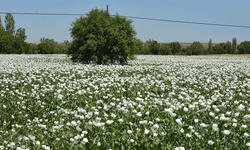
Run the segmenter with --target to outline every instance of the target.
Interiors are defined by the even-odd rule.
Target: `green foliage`
[[[20,28],[16,31],[15,38],[15,44],[14,42],[15,53],[20,54],[25,53],[25,51],[29,53],[28,50],[29,52],[29,47],[27,47],[27,43],[26,45],[25,41],[27,38],[27,36],[25,34],[25,30],[24,28]]]
[[[213,54],[213,49],[211,48],[213,48],[212,44],[212,40],[210,38],[208,45],[208,54]]]
[[[150,44],[148,48],[151,53],[155,55],[157,55],[159,50],[159,43],[158,45],[157,41],[153,40]]]
[[[168,44],[162,44],[159,49],[158,54],[161,55],[172,55],[171,48]]]
[[[171,51],[173,55],[174,55],[180,52],[182,47],[179,42],[172,42],[169,44],[172,50]]]
[[[40,43],[37,45],[38,53],[41,54],[53,54],[54,53],[53,49],[50,49],[48,45],[45,43]]]
[[[232,54],[233,53],[232,48],[231,42],[227,41],[226,43],[222,42],[224,43],[220,43],[214,46],[213,49],[213,54]]]
[[[190,55],[199,55],[204,54],[204,49],[203,45],[199,42],[196,41],[194,42],[189,46],[186,48],[186,50],[189,56]]]
[[[237,46],[238,52],[240,54],[250,54],[250,41],[243,41],[245,42],[240,42],[242,43]]]
[[[203,54],[206,55],[210,54],[209,53],[208,48],[204,48]]]
[[[237,49],[237,39],[234,37],[232,40],[232,54],[236,53]]]
[[[38,55],[38,53],[37,44],[33,43],[28,43],[28,44],[30,48],[31,54],[35,54],[35,52],[36,50]]]
[[[143,54],[144,52],[144,50],[143,43],[144,45],[143,41],[139,40],[141,39],[137,39],[135,40],[136,44],[135,42],[137,48],[138,48],[135,52],[135,54]]]
[[[228,54],[233,54],[233,51],[231,42],[227,41],[225,44],[224,42],[222,47],[224,48],[224,54],[226,52]]]
[[[58,43],[54,41],[56,40],[52,39],[51,39],[43,37],[43,38],[40,39],[41,44],[42,43],[46,43],[48,45],[49,49],[53,50],[53,52],[55,48]]]
[[[19,28],[15,33],[15,23],[14,19],[12,15],[8,13],[5,17],[5,31],[2,24],[1,19],[0,20],[0,53],[14,54],[18,54],[27,53],[25,54],[31,53],[30,48],[30,47],[25,41],[27,37],[25,34],[25,29],[23,28]]]
[[[54,53],[57,54],[66,54],[67,50],[69,45],[65,45],[65,43],[57,43],[54,48]]]
[[[4,30],[4,29],[1,19],[1,15],[0,17],[0,30]]]
[[[121,64],[127,63],[128,56],[133,55],[138,48],[136,46],[136,40],[134,37],[136,34],[131,25],[132,21],[125,18],[121,17],[117,14],[116,16],[107,18],[106,15],[106,11],[102,10],[94,9],[87,13],[87,17],[81,17],[71,24],[73,26],[70,29],[73,40],[69,47],[68,53],[72,61],[76,62],[87,63],[93,62],[99,64],[105,64],[109,62],[112,63],[118,62]]]
[[[150,39],[146,41],[143,46],[145,48],[149,48],[149,45],[154,41]]]
[[[13,17],[12,14],[8,13],[7,13],[5,17],[5,28],[6,32],[8,32],[12,34],[13,36],[15,32],[15,22]]]
[[[213,47],[213,54],[223,54],[224,50],[221,46],[222,45],[218,44],[214,46]]]
[[[15,52],[14,51],[13,44],[15,40],[13,35],[9,32],[6,32],[2,30],[0,30],[0,53],[10,54]]]

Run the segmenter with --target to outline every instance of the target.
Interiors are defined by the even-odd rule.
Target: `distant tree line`
[[[182,48],[181,44],[179,42],[163,43],[159,43],[155,40],[150,39],[145,42],[143,42],[138,39],[137,38],[137,42],[138,48],[135,54],[143,54],[148,55],[146,54],[161,55],[197,55],[218,54],[250,54],[250,41],[245,41],[241,43],[237,46],[237,39],[233,37],[232,42],[229,41],[217,44],[213,46],[211,38],[208,44],[208,48],[205,48],[200,42],[196,41],[191,44],[192,45],[185,47],[187,48]]]
[[[65,53],[72,54],[73,50],[77,52],[74,56],[78,56],[78,49],[82,49],[86,50],[84,58],[90,54],[88,50],[92,47],[95,51],[95,54],[91,55],[91,60],[94,59],[94,60],[98,59],[98,64],[107,59],[106,57],[116,58],[120,60],[120,59],[124,57],[113,56],[114,53],[128,56],[132,56],[132,52],[135,54],[139,54],[168,55],[196,55],[219,54],[250,54],[250,41],[245,41],[238,45],[237,44],[237,39],[233,37],[232,42],[228,41],[214,45],[211,39],[209,40],[208,47],[205,48],[201,43],[197,41],[193,42],[190,46],[183,48],[179,42],[163,43],[159,43],[155,40],[150,39],[145,42],[143,42],[139,39],[133,37],[135,33],[132,28],[128,28],[130,22],[125,20],[120,19],[119,16],[115,18],[123,24],[116,29],[114,25],[108,25],[105,29],[104,26],[100,26],[98,31],[100,33],[95,36],[93,31],[97,32],[93,29],[97,29],[96,22],[92,21],[94,23],[89,26],[85,28],[90,32],[84,33],[85,37],[83,38],[74,38],[77,39],[85,39],[85,41],[73,40],[73,42],[65,41],[62,43],[55,42],[55,40],[44,37],[40,39],[40,43],[38,44],[24,42],[27,38],[25,32],[25,28],[20,27],[15,31],[15,21],[13,17],[10,13],[7,13],[5,17],[5,26],[3,26],[0,16],[0,54],[67,54]],[[100,43],[98,44],[98,39],[102,41],[101,45],[103,51],[99,51],[95,48],[100,48]],[[101,18],[99,22],[104,23],[107,19],[99,17]],[[129,44],[129,50],[126,50],[126,43]],[[112,53],[105,51],[105,55],[103,49],[104,50],[112,50]],[[123,38],[129,35],[134,38]],[[86,39],[93,39],[87,43],[86,44]],[[74,33],[78,36],[78,29]],[[121,33],[113,33],[114,30]],[[121,37],[120,41],[114,41]],[[115,39],[113,36],[113,34],[117,36]],[[98,15],[97,10],[97,11],[94,15]],[[115,45],[111,46],[110,47],[110,43]],[[117,23],[113,20],[113,24]],[[129,41],[123,40],[121,39],[126,39]],[[106,43],[103,41],[107,41]],[[123,51],[119,50],[122,49]],[[105,57],[104,59],[103,54]]]
[[[7,13],[5,17],[5,28],[2,23],[1,16],[0,19],[0,54],[65,54],[67,50],[70,43],[69,41],[65,41],[62,43],[55,42],[54,39],[42,38],[40,40],[40,44],[28,43],[24,41],[28,38],[27,37],[25,33],[25,28],[20,27],[16,31],[15,28],[15,21],[13,16],[9,13]]]
[[[43,38],[40,39],[40,43],[38,44],[33,43],[29,43],[30,47],[31,47],[30,49],[33,55],[34,54],[66,54],[67,51],[70,43],[68,40],[66,40],[62,43],[55,42],[55,40],[53,39],[51,39],[43,37]]]

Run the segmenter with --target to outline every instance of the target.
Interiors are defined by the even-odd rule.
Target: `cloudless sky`
[[[84,14],[96,8],[106,10],[106,5],[108,4],[110,14],[114,15],[117,13],[122,16],[131,16],[162,19],[197,22],[227,24],[250,26],[250,21],[249,17],[250,11],[250,0],[190,0],[66,0],[3,0],[0,5],[0,12],[17,12],[48,13],[71,13]],[[232,38],[236,37],[238,42],[250,41],[250,28],[240,28],[200,25],[167,22],[144,20],[136,19],[132,19],[134,28],[137,33],[137,37],[144,42],[150,39],[156,40],[159,42],[171,42],[175,41],[184,42],[191,42],[195,41],[206,42],[210,39],[214,42],[221,42],[232,41]],[[17,30],[20,27],[26,28],[27,42],[38,41],[43,37],[53,39],[58,42],[62,42],[65,40],[71,40],[69,28],[71,27],[71,23],[80,16],[51,16],[29,15],[23,15],[13,14],[16,23],[15,25]],[[3,25],[5,14],[0,14]]]

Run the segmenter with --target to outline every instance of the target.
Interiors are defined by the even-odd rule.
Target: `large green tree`
[[[87,13],[87,17],[82,17],[82,16],[71,24],[72,27],[70,29],[73,40],[69,47],[68,52],[69,56],[71,56],[71,60],[76,62],[87,63],[93,62],[99,64],[115,63],[116,62],[123,64],[127,63],[128,57],[134,54],[135,50],[137,49],[136,45],[136,41],[135,37],[136,33],[133,28],[132,24],[132,20],[128,20],[124,17],[120,17],[117,13],[114,17],[106,17],[106,11],[97,9],[94,9]]]
[[[135,52],[135,54],[143,54],[144,53],[144,49],[143,46],[144,42],[139,39],[136,39],[136,47],[138,47],[138,48]]]
[[[222,46],[224,50],[224,55],[225,53],[228,54],[233,54],[232,45],[230,41],[225,42],[227,43],[222,43]]]
[[[28,50],[25,48],[28,48],[26,43],[25,42],[26,38],[27,40],[27,36],[25,34],[25,30],[24,28],[20,28],[16,31],[15,36],[15,43],[14,45],[16,53],[21,54],[25,52],[26,50],[26,54]]]
[[[214,46],[213,47],[213,54],[223,54],[224,52],[224,50],[222,46],[220,45],[222,44],[218,44]]]
[[[236,53],[237,49],[237,39],[234,37],[232,40],[232,52],[233,54]]]
[[[168,45],[170,45],[172,54],[174,55],[179,53],[180,52],[181,52],[182,47],[179,42],[172,42]]]
[[[8,32],[12,34],[13,36],[15,32],[15,21],[13,16],[11,15],[13,14],[7,13],[5,17],[5,28],[6,32]]]
[[[243,41],[245,42],[241,42],[237,47],[237,48],[239,52],[239,54],[250,54],[250,41]]]
[[[172,55],[171,48],[168,44],[163,43],[160,47],[158,53],[160,55]]]
[[[157,55],[159,50],[159,45],[157,41],[153,40],[150,44],[148,48],[151,53],[155,55]]]
[[[15,53],[13,46],[13,44],[15,41],[14,37],[11,33],[3,31],[4,30],[0,30],[0,53],[8,54]]]
[[[231,42],[227,41],[225,44],[225,42],[217,44],[218,45],[213,46],[213,53],[216,54],[232,54],[232,47]]]
[[[196,41],[194,42],[189,46],[186,48],[186,50],[188,53],[188,55],[199,55],[204,54],[204,48],[202,44],[200,42]]]
[[[208,52],[209,54],[213,54],[213,53],[212,46],[213,48],[212,44],[212,40],[210,38],[208,45]]]
[[[40,43],[37,45],[38,53],[41,54],[52,54],[51,48],[50,50],[49,47],[46,43]]]
[[[4,30],[4,27],[2,23],[1,16],[0,17],[0,30]]]

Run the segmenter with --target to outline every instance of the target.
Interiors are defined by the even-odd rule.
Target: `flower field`
[[[146,56],[138,55],[136,60],[131,60],[128,65],[110,65],[106,66],[100,65],[92,65],[74,64],[64,55],[0,55],[0,149],[15,149],[19,150],[38,149],[52,150],[75,149],[110,149],[114,150],[119,149],[123,150],[132,149],[167,149],[171,150],[208,149],[218,150],[225,149],[250,149],[250,57],[180,56]]]

